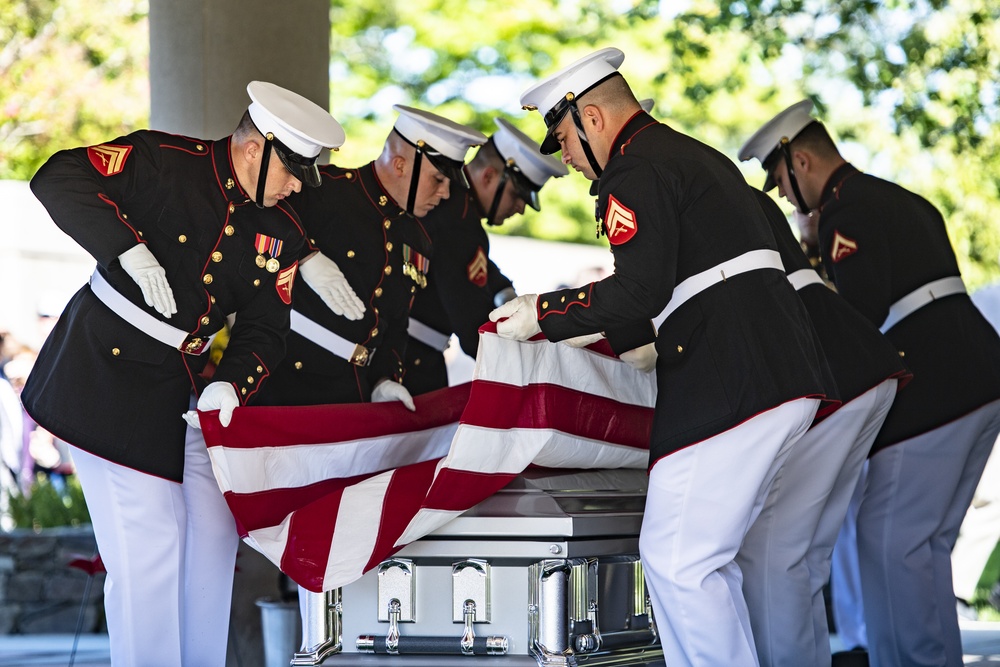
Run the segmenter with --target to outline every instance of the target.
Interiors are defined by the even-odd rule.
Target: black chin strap
[[[573,120],[577,128],[581,141],[581,147],[590,165],[595,173],[595,180],[599,179],[603,171],[599,165],[592,150],[583,125],[579,110],[575,102],[570,107]]]
[[[415,148],[415,154],[406,208],[406,212],[412,216],[415,215],[414,210],[419,182],[423,156],[423,141],[419,141]]]
[[[503,194],[505,186],[510,177],[510,170],[511,163],[508,161],[503,171],[492,201],[491,206],[486,219],[487,224],[491,226],[499,226],[503,221],[497,221],[496,216]]]
[[[273,133],[268,132],[265,136],[265,140],[258,179],[255,203],[258,208],[264,208],[264,197],[266,180],[274,137]]]
[[[809,210],[805,203],[800,190],[797,179],[794,173],[790,143],[787,137],[782,137],[779,146],[785,162],[788,175],[789,186],[795,196],[798,210],[805,215],[809,215]]]

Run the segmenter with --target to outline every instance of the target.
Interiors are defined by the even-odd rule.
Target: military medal
[[[280,263],[276,258],[280,255],[283,245],[283,241],[269,236],[257,233],[255,241],[255,247],[258,253],[255,261],[258,267],[264,268],[271,273],[276,273],[280,268]],[[265,254],[269,254],[271,258],[265,259]]]
[[[426,274],[429,269],[429,259],[414,250],[408,244],[403,244],[402,248],[403,260],[403,272],[422,288],[425,288],[427,284]]]

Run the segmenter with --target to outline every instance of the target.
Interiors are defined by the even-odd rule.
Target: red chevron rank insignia
[[[637,231],[637,222],[635,213],[616,199],[613,195],[609,195],[608,205],[605,217],[608,239],[612,245],[620,245],[631,239]]]
[[[858,245],[856,241],[839,233],[839,231],[835,231],[831,251],[831,258],[833,263],[837,263],[843,259],[857,252],[858,250]]]
[[[488,264],[485,252],[481,246],[479,246],[472,260],[467,266],[468,280],[479,287],[485,286],[487,281],[487,268]]]
[[[121,146],[109,144],[103,144],[101,145],[88,147],[87,153],[91,163],[98,172],[105,176],[111,176],[120,173],[133,146]]]
[[[290,305],[292,300],[292,290],[295,276],[297,269],[297,262],[278,272],[276,279],[276,289],[280,298],[286,305]]]

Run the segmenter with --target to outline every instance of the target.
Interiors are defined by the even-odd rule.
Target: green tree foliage
[[[334,160],[343,165],[363,164],[375,156],[394,118],[393,102],[431,109],[491,134],[494,116],[504,116],[537,138],[544,132],[540,118],[519,109],[518,96],[531,82],[599,47],[617,45],[627,53],[622,69],[639,97],[653,97],[655,116],[735,157],[739,146],[766,119],[802,97],[811,98],[848,159],[862,169],[916,190],[942,208],[967,281],[975,286],[1000,276],[997,260],[1000,250],[1000,162],[997,131],[1000,59],[1000,4],[992,0],[465,0],[334,0],[331,5],[331,109],[348,131],[348,141]],[[26,178],[54,148],[104,139],[147,122],[146,6],[137,0],[0,0],[0,165],[0,177]],[[506,223],[502,232],[596,243],[589,183],[576,173],[545,186],[542,209]],[[740,165],[752,185],[764,182],[758,164]]]
[[[0,0],[0,178],[26,180],[54,150],[83,144],[96,143],[146,125],[149,117],[148,34],[145,3],[139,0]]]

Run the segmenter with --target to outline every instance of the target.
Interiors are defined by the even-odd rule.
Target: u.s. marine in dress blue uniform
[[[219,410],[219,423],[227,425],[236,407],[252,402],[283,354],[297,263],[304,239],[297,216],[281,199],[315,175],[314,161],[323,146],[336,147],[344,141],[341,126],[323,109],[292,92],[264,82],[251,82],[247,89],[252,101],[233,135],[220,141],[206,141],[142,130],[100,145],[58,152],[34,176],[31,187],[58,225],[92,255],[98,263],[90,282],[73,296],[42,348],[22,395],[25,407],[39,424],[70,443],[107,576],[104,601],[113,664],[223,664],[225,660],[238,533],[214,474],[194,407]],[[234,317],[229,343],[208,385],[200,375],[206,367],[210,338]]]
[[[489,313],[495,306],[494,296],[505,289],[512,289],[512,283],[489,257],[489,238],[481,223],[484,212],[475,200],[475,193],[452,182],[450,196],[424,220],[433,242],[434,258],[433,267],[427,278],[427,289],[416,292],[410,312],[411,335],[407,345],[404,384],[414,396],[448,386],[448,376],[443,352],[452,333],[456,335],[462,351],[474,358],[477,352],[479,339],[478,329],[488,318]]]
[[[527,205],[540,212],[539,191],[550,178],[566,175],[567,168],[553,157],[541,154],[537,143],[506,120],[498,117],[496,131],[464,168],[468,188],[461,188],[453,182],[450,197],[427,216],[425,221],[435,248],[434,269],[428,277],[428,289],[417,293],[411,309],[405,383],[412,393],[423,393],[448,386],[448,375],[443,352],[452,333],[456,335],[464,353],[475,359],[479,343],[478,330],[494,307],[516,296],[512,283],[489,257],[489,238],[482,224],[499,227],[512,215],[523,213]]]
[[[823,590],[830,577],[832,553],[866,458],[892,404],[900,380],[904,385],[909,376],[896,350],[871,322],[826,285],[799,246],[783,213],[767,193],[754,191],[768,218],[788,277],[806,306],[837,387],[838,407],[818,420],[800,440],[782,465],[781,482],[773,486],[760,515],[749,531],[737,559],[744,576],[743,588],[748,604],[755,643],[761,667],[798,667],[804,664],[826,665],[830,659],[830,639]]]
[[[151,131],[140,131],[101,145],[56,153],[32,179],[32,189],[58,225],[98,260],[97,273],[117,292],[154,318],[165,319],[144,303],[140,289],[116,261],[119,254],[139,243],[147,245],[163,266],[176,299],[177,313],[166,322],[189,333],[183,349],[173,349],[136,329],[97,298],[89,284],[73,296],[42,349],[22,395],[26,408],[39,424],[75,446],[122,465],[174,481],[182,481],[185,423],[180,417],[188,408],[191,393],[202,389],[208,339],[223,327],[229,314],[238,313],[228,346],[211,379],[234,384],[242,404],[252,401],[282,357],[297,261],[305,244],[299,218],[286,202],[264,210],[254,205],[232,170],[229,141],[203,141]],[[268,249],[258,253],[257,240],[268,239]]]
[[[486,140],[484,134],[429,112],[396,104],[399,114],[378,158],[359,169],[344,169],[331,165],[322,170],[322,186],[295,196],[293,204],[304,221],[312,248],[339,265],[345,279],[364,304],[362,318],[352,321],[334,313],[306,282],[293,303],[289,351],[261,400],[273,405],[292,405],[399,400],[413,410],[412,399],[401,383],[407,336],[407,318],[414,293],[426,287],[426,277],[430,263],[431,241],[420,219],[448,196],[450,180],[465,180],[461,169],[467,149]]]
[[[422,288],[431,250],[430,241],[420,221],[412,217],[384,191],[372,162],[354,170],[328,165],[321,168],[322,186],[297,193],[290,201],[305,223],[310,244],[335,262],[365,306],[363,318],[351,321],[334,313],[304,280],[296,289],[292,329],[287,340],[287,354],[275,371],[260,400],[269,405],[303,405],[370,401],[373,384],[384,377],[399,382],[402,378],[409,304],[415,292]],[[344,341],[345,357],[323,345],[323,333],[317,334],[314,325]]]
[[[767,220],[736,165],[715,150],[660,123],[644,112],[617,70],[625,54],[610,47],[587,56],[526,91],[520,102],[543,113],[549,131],[542,152],[562,151],[563,160],[599,183],[598,208],[616,262],[613,276],[578,288],[518,297],[490,314],[500,335],[523,339],[540,330],[551,340],[557,341],[650,319],[665,311],[656,340],[658,389],[650,447],[651,471],[639,548],[667,664],[753,665],[756,661],[735,556],[785,456],[810,425],[826,390],[824,366],[806,310],[785,276]]]
[[[961,664],[963,655],[952,584],[950,551],[1000,427],[1000,338],[968,298],[941,213],[927,200],[893,183],[862,172],[843,159],[823,125],[809,114],[813,105],[807,99],[784,110],[755,133],[743,149],[744,159],[757,156],[768,175],[765,187],[779,186],[779,192],[803,213],[819,214],[818,241],[823,265],[842,296],[886,335],[914,377],[895,401],[872,448],[865,490],[858,516],[858,550],[870,659],[878,667],[920,664]]]

